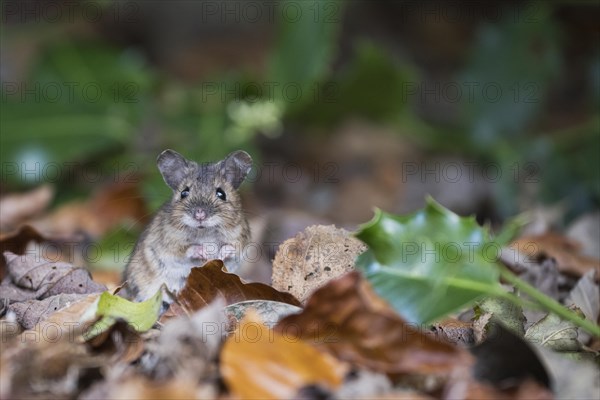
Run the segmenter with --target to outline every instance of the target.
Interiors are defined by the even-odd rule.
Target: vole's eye
[[[180,193],[181,197],[181,199],[186,198],[188,195],[189,197],[189,189],[190,191],[189,187],[186,186],[182,192]]]
[[[220,198],[221,200],[225,201],[226,199],[226,195],[224,191],[220,188],[217,188],[216,191],[216,196]]]

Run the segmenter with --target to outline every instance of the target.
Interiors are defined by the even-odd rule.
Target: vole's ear
[[[175,190],[177,190],[185,176],[188,165],[188,161],[182,155],[171,149],[166,149],[157,157],[157,165],[160,172],[168,186]]]
[[[226,180],[230,182],[235,189],[239,187],[251,169],[252,165],[252,159],[249,154],[244,151],[239,150],[231,153],[222,161],[219,163]]]

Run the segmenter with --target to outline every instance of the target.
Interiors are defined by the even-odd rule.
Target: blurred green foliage
[[[0,152],[3,161],[20,162],[34,154],[42,161],[58,162],[83,160],[102,149],[108,149],[126,143],[137,127],[146,110],[146,106],[155,78],[138,55],[111,47],[104,43],[57,42],[49,45],[41,55],[26,82],[20,83],[13,82],[3,85],[1,126],[2,130],[2,144]],[[12,85],[19,85],[21,89],[17,93]]]
[[[348,67],[331,76],[314,88],[315,100],[297,113],[289,116],[309,123],[324,124],[330,126],[341,121],[349,116],[354,116],[366,118],[376,122],[388,122],[396,119],[405,109],[408,104],[405,93],[407,84],[416,80],[418,75],[408,64],[402,64],[397,60],[391,57],[380,47],[371,42],[363,41],[356,44],[356,55]]]
[[[480,27],[471,51],[470,58],[458,81],[474,83],[473,96],[463,96],[463,109],[462,122],[467,129],[473,142],[485,149],[503,141],[510,141],[523,136],[524,131],[530,128],[531,124],[544,106],[544,101],[552,80],[557,78],[560,72],[561,65],[559,37],[560,32],[547,7],[535,8],[536,14],[528,17],[535,21],[543,21],[543,23],[515,23],[511,18],[496,24],[485,23]]]
[[[235,148],[243,147],[252,151],[255,135],[277,136],[289,122],[303,127],[319,125],[326,131],[349,117],[357,116],[394,127],[416,139],[426,148],[442,152],[460,152],[484,162],[497,162],[506,168],[502,185],[495,185],[498,205],[504,215],[515,214],[522,181],[507,171],[513,164],[522,169],[527,162],[533,162],[538,170],[543,201],[553,202],[567,198],[577,211],[597,207],[600,196],[598,154],[600,143],[598,130],[600,95],[600,52],[590,64],[590,80],[595,90],[589,120],[570,130],[551,133],[539,130],[539,119],[544,113],[549,93],[558,77],[564,75],[561,47],[564,35],[553,13],[555,5],[539,3],[530,17],[534,22],[507,20],[477,24],[469,54],[454,81],[478,83],[473,97],[464,95],[456,107],[454,118],[439,121],[421,116],[407,97],[407,86],[423,80],[421,70],[408,58],[390,54],[382,43],[360,38],[353,43],[349,59],[342,67],[334,70],[342,24],[321,19],[305,18],[292,22],[280,19],[276,28],[275,39],[263,76],[243,70],[225,71],[196,84],[183,83],[149,65],[136,48],[120,48],[100,39],[75,39],[67,35],[48,36],[24,83],[29,94],[14,93],[15,87],[3,84],[0,150],[1,162],[33,163],[60,162],[96,162],[107,166],[134,161],[144,179],[144,191],[154,209],[170,193],[155,169],[154,159],[157,149],[168,147],[179,149],[188,157],[200,160],[216,160]],[[276,89],[273,96],[253,90],[252,82],[275,82],[281,87],[292,82],[302,93],[297,99]],[[78,193],[79,188],[71,182],[59,182],[62,199]],[[39,183],[16,176],[8,185],[17,188]],[[313,2],[293,2],[308,16]],[[340,9],[339,18],[343,20],[344,1],[331,3]],[[497,87],[503,91],[497,102],[492,99]],[[240,94],[230,90],[236,85],[247,88]],[[2,26],[4,36],[16,33]],[[495,84],[487,91],[481,90],[486,83]]]

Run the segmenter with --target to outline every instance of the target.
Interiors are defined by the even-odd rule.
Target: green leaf
[[[396,216],[377,210],[373,220],[362,226],[356,236],[368,245],[370,249],[357,258],[357,267],[362,270],[378,294],[384,298],[401,314],[412,323],[428,323],[449,313],[471,304],[484,295],[495,294],[503,296],[504,292],[498,282],[498,271],[492,264],[499,249],[490,239],[487,229],[479,226],[473,217],[461,217],[446,209],[429,197],[425,209],[403,216]]]
[[[122,297],[105,292],[101,294],[95,309],[95,316],[102,318],[91,326],[83,335],[85,340],[89,340],[106,331],[120,319],[124,320],[135,330],[139,332],[144,332],[150,329],[158,319],[160,309],[162,302],[162,289],[159,289],[153,297],[143,302],[132,302]]]

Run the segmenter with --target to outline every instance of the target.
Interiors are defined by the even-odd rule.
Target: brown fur
[[[143,301],[154,295],[163,283],[173,292],[180,291],[192,267],[201,265],[207,260],[216,258],[223,259],[229,271],[234,272],[238,269],[242,261],[242,252],[250,237],[250,230],[241,205],[241,201],[237,189],[251,168],[251,158],[247,153],[239,151],[232,153],[220,162],[200,165],[184,158],[172,150],[167,150],[158,157],[157,163],[166,182],[173,190],[173,197],[162,206],[140,237],[124,273],[124,278],[127,282],[126,296],[138,301]],[[207,217],[205,221],[194,220],[194,212],[199,208],[206,211]],[[226,200],[222,200],[215,194],[218,187],[226,194]],[[183,199],[181,192],[188,188],[189,195]],[[206,226],[199,227],[195,223]]]

